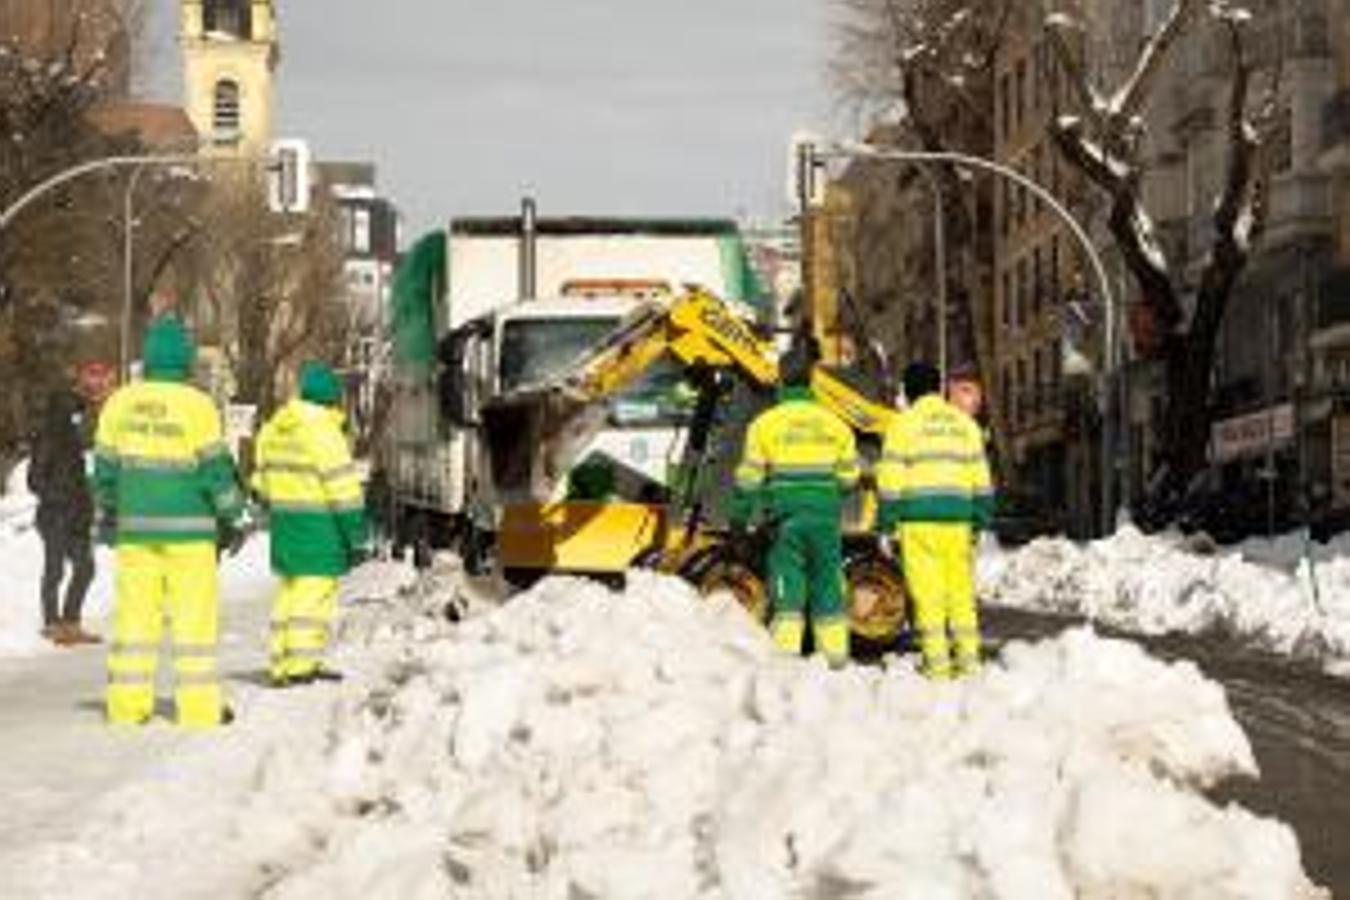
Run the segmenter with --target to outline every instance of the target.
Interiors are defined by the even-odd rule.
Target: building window
[[[1005,364],[1002,368],[1000,375],[1000,403],[1004,422],[1011,423],[1012,409],[1012,398],[1013,388],[1009,366]]]
[[[1025,358],[1018,358],[1016,365],[1016,400],[1014,406],[1015,410],[1014,415],[1016,420],[1020,423],[1027,408],[1027,367]]]
[[[247,0],[206,0],[203,10],[203,22],[205,30],[209,33],[223,34],[247,40],[252,36],[251,5]]]
[[[1033,354],[1033,371],[1031,401],[1033,415],[1039,415],[1042,409],[1042,382],[1043,376],[1042,351],[1038,347]]]
[[[1033,318],[1039,317],[1042,310],[1043,280],[1042,263],[1042,250],[1038,245],[1033,252],[1033,263],[1031,287],[1032,294],[1031,301]]]
[[[1026,307],[1028,288],[1028,271],[1027,262],[1025,258],[1018,260],[1016,279],[1017,283],[1016,292],[1016,304],[1014,312],[1015,327],[1020,328],[1024,325],[1026,316]]]
[[[1058,302],[1060,291],[1060,240],[1058,234],[1052,236],[1051,243],[1048,276],[1051,291],[1054,297]]]
[[[354,211],[353,220],[352,245],[353,251],[360,254],[369,254],[371,247],[371,214],[368,208],[358,208]]]
[[[1012,276],[1010,269],[1006,269],[1002,275],[1002,306],[1001,315],[1002,323],[1005,328],[1011,326],[1011,309],[1013,293]]]
[[[1024,120],[1026,103],[1027,75],[1026,60],[1022,59],[1017,64],[1015,78],[1016,85],[1015,90],[1015,126],[1020,129]]]
[[[219,142],[236,142],[240,136],[241,122],[240,88],[237,83],[227,78],[216,83],[213,99],[213,132],[215,140]]]
[[[1032,48],[1032,64],[1029,77],[1030,84],[1029,89],[1029,108],[1033,113],[1040,108],[1041,98],[1041,79],[1043,68],[1043,44],[1039,42]]]
[[[1006,141],[1010,135],[1011,129],[1011,76],[1005,73],[1000,80],[1000,126],[1002,138]]]

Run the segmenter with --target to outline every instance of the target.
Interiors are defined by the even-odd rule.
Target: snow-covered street
[[[474,615],[456,625],[444,615],[447,602],[463,608],[463,580],[451,569],[420,594],[394,589],[407,575],[378,566],[358,573],[349,586],[341,663],[354,676],[341,687],[267,693],[237,680],[230,687],[241,721],[219,734],[184,738],[163,727],[130,738],[99,734],[97,713],[63,706],[51,716],[81,716],[85,735],[47,756],[53,765],[119,748],[89,776],[90,794],[67,811],[51,801],[41,831],[12,817],[3,856],[4,896],[27,897],[692,897],[856,896],[895,897],[1316,896],[1303,876],[1296,837],[1286,825],[1206,800],[1201,790],[1228,776],[1254,773],[1251,751],[1219,688],[1188,664],[1163,665],[1135,646],[1077,630],[1046,642],[1012,644],[984,676],[957,685],[934,685],[917,676],[907,658],[831,674],[817,661],[784,660],[736,607],[700,600],[679,582],[637,575],[623,594],[577,581],[552,580],[498,610],[473,600]],[[227,669],[246,675],[261,659],[255,647],[232,649]]]
[[[279,692],[263,687],[266,622],[272,585],[262,538],[224,565],[222,666],[237,722],[215,733],[185,735],[161,721],[140,732],[109,731],[102,722],[103,648],[47,649],[36,638],[36,540],[20,490],[6,497],[0,542],[9,605],[0,625],[0,789],[7,800],[0,812],[0,897],[39,898],[652,897],[1070,897],[1175,896],[1293,898],[1317,896],[1292,827],[1212,797],[1249,798],[1269,814],[1281,808],[1247,787],[1258,772],[1251,740],[1267,748],[1271,733],[1243,734],[1224,689],[1187,661],[1163,662],[1133,643],[1034,621],[1027,640],[1008,641],[982,676],[954,684],[928,683],[903,656],[833,674],[818,660],[783,659],[737,606],[699,598],[681,582],[635,572],[625,592],[567,579],[549,580],[504,606],[474,587],[450,558],[420,581],[399,564],[370,564],[346,580],[337,661],[348,681]],[[1090,612],[1135,632],[1212,633],[1215,610],[1228,610],[1237,642],[1299,657],[1310,643],[1276,627],[1292,602],[1277,563],[1291,555],[1281,544],[1245,548],[1256,561],[1189,554],[1173,541],[1127,533],[1088,548],[1052,541],[983,558],[986,595],[1036,612]],[[1319,663],[1337,663],[1340,619],[1298,620],[1324,637]],[[1324,558],[1327,610],[1345,602],[1339,560]],[[110,604],[106,572],[90,598],[95,628]]]

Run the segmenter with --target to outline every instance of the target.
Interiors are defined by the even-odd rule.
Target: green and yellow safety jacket
[[[293,398],[269,420],[258,435],[252,486],[269,505],[272,567],[277,573],[288,576],[339,576],[350,569],[355,551],[365,545],[367,528],[361,479],[348,449],[341,410]]]
[[[108,399],[99,418],[96,436],[94,494],[101,516],[115,519],[117,543],[130,544],[216,540],[219,524],[233,522],[240,514],[244,503],[232,457],[223,442],[220,415],[209,397],[198,389],[175,380],[152,379],[120,388]]]
[[[878,525],[883,533],[889,533],[900,522],[968,522],[980,528],[988,524],[993,510],[992,482],[982,434],[976,422],[937,394],[926,395],[894,419],[885,436],[882,458],[876,470],[881,503]]]
[[[856,486],[861,472],[853,431],[837,416],[815,401],[808,387],[793,387],[780,390],[780,403],[760,414],[751,424],[746,434],[744,454],[736,473],[739,501],[732,520],[744,520],[754,509],[766,506],[777,514],[811,510],[837,515],[844,495]]]

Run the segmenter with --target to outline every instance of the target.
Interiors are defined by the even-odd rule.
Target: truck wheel
[[[870,553],[853,557],[845,561],[846,598],[851,630],[854,636],[867,644],[879,647],[893,645],[909,621],[908,598],[903,579],[893,565],[882,557]]]
[[[542,578],[544,571],[535,569],[513,568],[502,569],[502,577],[508,586],[517,592],[524,592],[534,586]]]
[[[434,560],[434,554],[427,536],[423,535],[418,537],[413,545],[413,566],[419,571],[424,571],[431,568]]]
[[[723,558],[714,561],[697,575],[693,581],[695,588],[705,597],[720,592],[729,592],[740,606],[757,622],[766,624],[771,610],[766,584],[753,569],[739,561]]]

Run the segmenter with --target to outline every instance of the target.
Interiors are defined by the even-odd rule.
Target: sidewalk
[[[81,813],[118,785],[144,776],[178,748],[207,736],[182,732],[161,719],[139,731],[115,731],[104,725],[102,704],[107,644],[0,660],[0,795],[6,799],[0,810],[0,853],[6,854],[26,845],[73,838],[85,817]],[[231,728],[248,728],[247,717],[242,715],[251,695],[261,692],[266,656],[267,623],[273,580],[267,568],[267,541],[255,538],[238,557],[223,563],[221,587],[222,608],[220,664],[228,700],[242,716]],[[7,585],[9,593],[36,592],[36,585]],[[95,620],[89,627],[108,637],[109,623]],[[161,681],[160,698],[169,696],[167,684]],[[162,678],[166,676],[166,656],[161,661]]]

